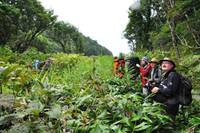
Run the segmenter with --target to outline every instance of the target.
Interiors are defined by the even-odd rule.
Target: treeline
[[[6,46],[13,50],[11,51],[22,53],[28,49],[32,47],[36,48],[40,51],[46,53],[56,52],[73,53],[83,53],[86,55],[112,55],[112,53],[107,49],[98,44],[98,42],[93,40],[90,38],[85,36],[81,33],[79,31],[76,27],[66,22],[61,21],[57,21],[57,17],[53,13],[53,11],[45,9],[41,4],[41,3],[36,0],[0,0],[0,46],[2,47]]]
[[[167,51],[172,48],[176,51],[177,57],[180,57],[180,52],[182,48],[195,52],[199,52],[200,48],[200,0],[144,0],[140,0],[139,8],[135,7],[130,7],[129,14],[129,21],[123,35],[127,38],[130,45],[134,49],[145,49],[150,50],[159,49],[162,51]]]

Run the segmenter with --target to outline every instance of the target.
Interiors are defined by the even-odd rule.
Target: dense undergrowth
[[[124,79],[112,78],[112,57],[107,56],[87,57],[80,55],[68,55],[60,53],[51,55],[43,54],[33,50],[27,51],[24,55],[13,53],[7,49],[1,49],[0,66],[7,68],[0,73],[1,88],[3,92],[1,96],[0,101],[4,101],[1,106],[0,117],[0,131],[13,133],[58,132],[64,132],[73,133],[82,132],[87,133],[89,132],[94,133],[115,132],[119,133],[130,132],[143,132],[145,133],[167,131],[165,132],[200,132],[200,119],[199,115],[200,105],[199,101],[193,100],[192,106],[184,108],[177,117],[176,128],[172,129],[173,128],[171,120],[165,113],[161,104],[156,103],[151,100],[151,96],[145,98],[141,93],[139,79],[132,86],[127,74]],[[189,55],[178,63],[178,70],[187,75],[193,80],[193,85],[195,90],[199,90],[198,77],[200,73],[200,66],[198,62],[200,56],[196,55]],[[50,58],[54,61],[49,70],[38,71],[31,68],[33,60],[38,59],[42,60]],[[159,59],[169,53],[158,53],[156,55]],[[145,53],[149,56],[154,56],[156,54]],[[137,53],[138,56],[142,56],[144,53]]]

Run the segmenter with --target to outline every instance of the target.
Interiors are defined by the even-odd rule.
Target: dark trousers
[[[178,113],[179,108],[179,104],[170,104],[166,103],[166,108],[165,108],[167,113],[172,119],[174,122],[176,118],[176,116]]]

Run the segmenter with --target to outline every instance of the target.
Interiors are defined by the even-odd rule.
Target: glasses
[[[162,62],[162,64],[172,64],[169,62]]]

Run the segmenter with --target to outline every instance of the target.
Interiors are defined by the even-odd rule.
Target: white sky
[[[124,39],[122,33],[125,28],[127,23],[128,23],[128,10],[130,6],[134,1],[135,0],[39,0],[46,9],[53,9],[55,15],[58,15],[58,20],[62,20],[70,23],[79,29],[79,31],[83,33],[85,36],[89,36],[90,37],[94,40],[96,40],[102,45],[109,49],[114,55],[118,55],[120,52],[127,53],[129,52],[129,48],[126,39]]]

